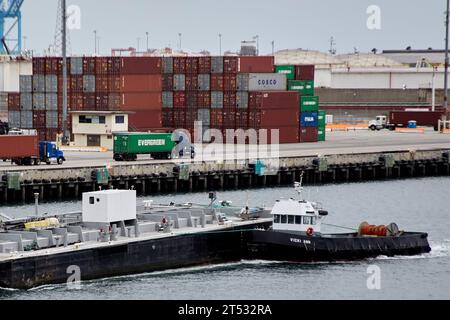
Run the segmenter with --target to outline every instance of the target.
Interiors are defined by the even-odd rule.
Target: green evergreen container
[[[300,101],[300,106],[301,112],[318,112],[319,104],[319,97],[317,96],[301,96]]]
[[[318,113],[318,126],[321,127],[325,128],[326,124],[326,112],[323,110],[319,110]]]
[[[312,80],[305,80],[305,85],[304,94],[302,95],[309,96],[314,96],[314,81]]]
[[[288,90],[291,91],[298,91],[300,95],[301,96],[314,96],[314,81],[308,80],[288,80]]]
[[[295,66],[291,65],[277,65],[279,66],[275,66],[275,73],[284,74],[286,75],[286,79],[289,80],[294,80],[295,78]]]
[[[326,139],[326,133],[325,126],[319,126],[318,129],[318,141],[325,141]]]

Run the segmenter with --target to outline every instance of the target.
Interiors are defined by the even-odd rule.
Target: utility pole
[[[137,40],[137,52],[140,52],[140,37],[138,37]]]
[[[146,32],[146,49],[148,53],[149,50],[149,32]]]
[[[178,33],[179,39],[179,51],[181,51],[182,45],[182,33]]]
[[[62,0],[62,56],[63,64],[62,62],[63,74],[63,112],[62,135],[63,133],[62,142],[66,146],[69,142],[69,136],[67,132],[67,119],[68,115],[67,104],[67,54],[66,47],[67,43],[66,41],[67,29],[66,31],[67,25],[67,17],[66,0]]]
[[[94,35],[94,53],[96,56],[97,52],[97,30],[95,30],[93,31]]]
[[[218,34],[219,38],[219,56],[223,55],[222,54],[222,34],[220,33]]]
[[[445,64],[444,85],[444,107],[445,121],[448,119],[448,72],[449,58],[448,54],[449,48],[449,18],[450,0],[447,0],[446,17],[446,22],[445,20],[446,27],[445,48]]]
[[[274,45],[275,43],[273,39],[271,43],[272,49],[272,56],[274,56]]]

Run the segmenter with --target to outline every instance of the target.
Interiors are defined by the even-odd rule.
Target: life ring
[[[308,228],[306,232],[307,236],[312,236],[314,233],[314,229],[310,227],[311,228]]]

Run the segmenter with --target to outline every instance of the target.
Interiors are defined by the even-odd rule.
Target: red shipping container
[[[54,128],[52,129],[46,129],[45,134],[45,140],[48,141],[56,141],[57,134],[59,133],[59,130]]]
[[[109,92],[110,77],[103,75],[97,75],[96,78],[96,91],[99,92]]]
[[[192,91],[185,93],[186,99],[186,106],[189,107],[196,107],[198,102],[197,99],[197,93]]]
[[[224,79],[222,74],[211,74],[210,80],[211,84],[211,91],[223,91],[224,89]]]
[[[198,83],[198,79],[197,75],[186,75],[185,80],[185,87],[186,91],[196,91],[197,89]]]
[[[86,75],[95,75],[96,71],[96,58],[94,57],[83,57],[83,74]]]
[[[185,108],[186,106],[186,96],[185,92],[175,91],[177,92],[173,92],[173,104],[174,108]]]
[[[96,67],[96,75],[106,75],[110,73],[110,63],[111,61],[109,57],[97,57],[96,60],[95,69]]]
[[[96,97],[96,110],[100,110],[105,111],[109,109],[109,94],[105,93],[107,94],[97,94]]]
[[[173,75],[171,74],[162,74],[162,91],[173,91]]]
[[[38,143],[38,135],[0,135],[0,159],[9,159],[17,157],[39,156]]]
[[[162,61],[160,57],[121,57],[121,72],[123,75],[128,74],[160,74],[162,66]]]
[[[232,108],[228,109],[223,108],[223,128],[226,129],[234,129],[236,124],[236,109]]]
[[[186,72],[186,58],[184,57],[174,57],[173,60],[173,73],[176,74],[185,74]]]
[[[20,109],[20,93],[14,93],[10,92],[9,94],[8,92],[8,110],[11,111],[19,111]]]
[[[440,111],[391,111],[389,114],[389,122],[392,124],[397,124],[402,125],[406,127],[408,126],[408,122],[412,120],[416,121],[418,126],[432,126],[437,128],[438,122],[441,118],[444,112]]]
[[[72,92],[83,92],[83,76],[81,75],[72,75],[70,78],[70,87]]]
[[[62,75],[58,75],[58,89],[57,89],[59,93],[62,93],[63,91],[63,77]],[[67,91],[69,94],[72,90],[72,82],[71,77],[68,72],[67,79]]]
[[[315,72],[315,66],[313,65],[296,65],[295,68],[295,79],[298,80],[313,80],[314,82]]]
[[[297,108],[283,109],[278,108],[274,109],[265,109],[261,110],[261,116],[260,127],[263,128],[267,127],[272,128],[278,126],[294,126],[299,127],[300,108],[298,106]]]
[[[122,93],[121,110],[129,110],[134,111],[141,110],[152,111],[156,110],[160,111],[162,108],[162,100],[160,92],[153,92],[149,93]]]
[[[34,110],[33,113],[33,128],[37,129],[42,128],[46,128],[46,111],[44,110],[38,110],[40,111]]]
[[[268,109],[277,108],[299,108],[300,102],[300,98],[298,92],[294,91],[275,91],[271,92],[250,92],[249,97],[249,109],[260,109],[264,108]]]
[[[83,110],[88,111],[93,110],[97,110],[96,107],[97,107],[96,100],[96,94],[94,93],[84,93],[83,96]]]
[[[299,129],[299,142],[317,142],[318,140],[318,128],[314,127],[303,127]]]
[[[197,57],[187,57],[186,60],[186,74],[198,74],[198,70],[199,58]]]
[[[299,143],[299,132],[298,127],[282,126],[283,127],[270,128],[266,128],[267,131],[266,140],[268,144],[276,144]],[[258,135],[259,143],[263,143],[262,138],[264,135],[264,131],[260,130]],[[277,134],[276,130],[278,130],[278,134]],[[277,140],[277,135],[279,136]]]
[[[210,128],[214,128],[221,129],[223,128],[223,113],[222,109],[210,109]]]
[[[47,132],[45,131],[48,131],[44,128],[42,129],[38,129],[37,131],[38,141],[47,141],[47,135],[46,137]]]
[[[239,59],[239,73],[274,73],[274,56],[240,56]]]
[[[163,127],[172,128],[174,127],[174,111],[172,110],[164,109],[162,113],[162,125]]]
[[[121,77],[117,75],[110,75],[109,78],[109,92],[120,92],[121,84]]]
[[[121,92],[162,92],[162,80],[161,75],[121,75]]]
[[[46,74],[57,75],[59,72],[59,70],[62,74],[62,59],[57,57],[47,57],[45,60],[45,72]]]
[[[42,75],[46,73],[46,58],[44,57],[33,57],[32,60],[32,67],[33,75]]]
[[[236,128],[243,129],[247,129],[248,127],[249,115],[248,111],[244,111],[236,109]]]
[[[174,117],[174,127],[177,128],[185,128],[186,118],[186,113],[185,109],[176,109],[173,111]]]
[[[237,85],[237,78],[236,74],[224,74],[224,86],[223,90],[226,91],[236,91]]]
[[[211,99],[210,92],[208,91],[199,91],[197,94],[197,105],[200,107],[205,107],[209,108],[211,104]]]
[[[235,108],[236,106],[236,91],[224,91],[223,96],[223,104],[224,108]]]
[[[236,74],[238,71],[239,57],[231,56],[226,56],[224,57],[223,68],[223,72],[226,73]]]
[[[186,111],[186,116],[185,127],[189,129],[194,128],[194,123],[197,119],[197,117],[198,113],[196,108],[187,108]]]
[[[71,93],[68,98],[68,100],[69,106],[71,110],[83,110],[84,100],[83,96],[84,97],[82,93]]]
[[[249,116],[248,123],[248,127],[254,129],[258,129],[260,128],[261,116],[261,111],[259,110],[249,110]]]
[[[210,74],[211,72],[211,57],[199,57],[198,64],[198,73],[201,74]]]
[[[136,112],[128,115],[130,129],[138,131],[146,131],[154,129],[162,129],[162,112],[159,110],[143,111],[145,110],[135,110]]]

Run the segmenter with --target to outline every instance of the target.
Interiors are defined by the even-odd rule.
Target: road
[[[444,148],[450,149],[450,134],[440,134],[428,129],[424,134],[418,133],[400,133],[388,131],[360,131],[334,132],[327,133],[327,141],[316,143],[286,144],[279,146],[279,157],[307,156],[341,154],[352,154],[374,152],[382,152],[406,150],[426,150]],[[93,166],[111,166],[124,164],[174,162],[180,162],[183,160],[152,160],[146,155],[139,156],[137,162],[115,162],[112,158],[112,152],[65,152],[67,161],[61,166],[66,168]],[[204,145],[203,147],[197,146],[196,150],[198,155],[195,160],[204,161],[217,161],[237,159],[253,159],[258,157],[257,146],[229,145],[225,147],[217,144],[214,148]],[[37,168],[36,166],[28,167],[19,167],[8,163],[0,163],[0,170]],[[277,155],[277,150],[270,150],[266,153],[260,147],[259,154],[262,158],[266,154],[273,156]],[[42,164],[38,168],[48,169],[52,167],[62,168],[56,164],[48,165]]]

